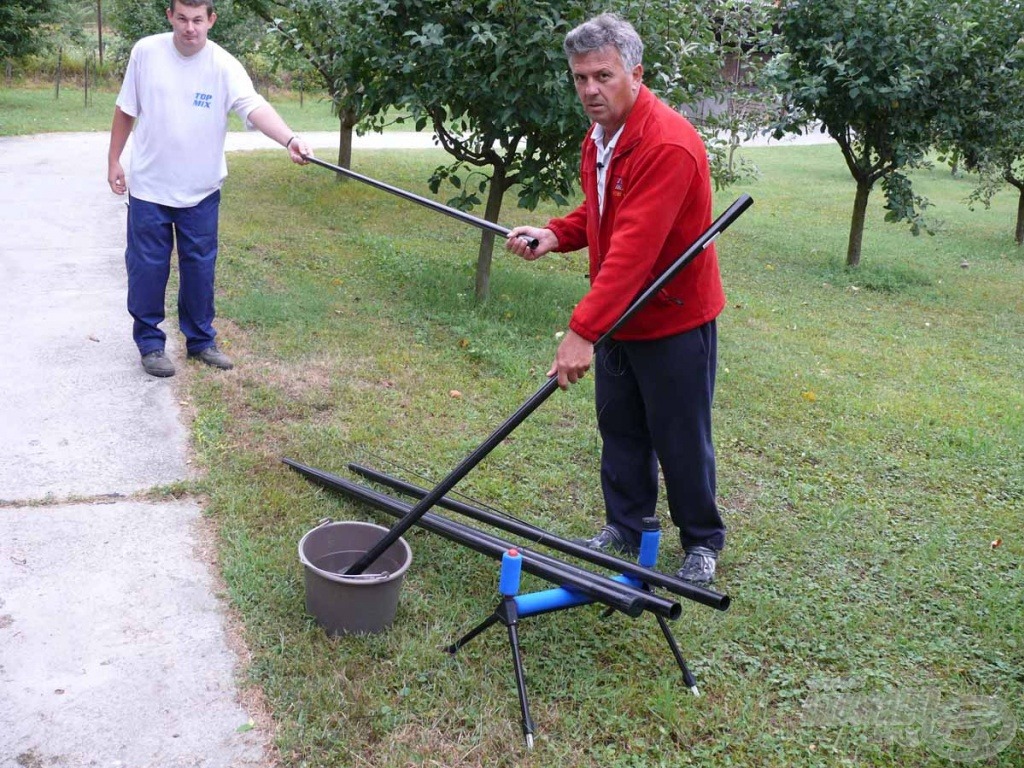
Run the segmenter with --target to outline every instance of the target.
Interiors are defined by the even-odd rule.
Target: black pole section
[[[416,522],[420,527],[495,559],[499,559],[513,546],[520,551],[523,559],[523,569],[551,583],[582,594],[635,618],[645,610],[670,619],[677,619],[682,612],[679,604],[650,593],[522,548],[484,532],[433,513],[426,513]],[[283,462],[317,484],[367,503],[393,516],[402,517],[408,513],[409,505],[391,497],[327,472],[285,458]]]
[[[551,377],[510,417],[476,449],[464,459],[431,491],[412,507],[405,519],[399,520],[381,540],[355,563],[346,570],[346,574],[359,575],[397,540],[425,513],[477,465],[558,388],[557,378]]]
[[[609,339],[629,321],[646,303],[676,277],[680,271],[707,248],[748,208],[753,204],[753,199],[748,194],[743,194],[732,203],[688,249],[671,265],[645,290],[638,296],[624,313],[599,340],[595,342],[595,346]]]
[[[584,545],[555,535],[541,528],[446,497],[439,500],[438,505],[478,521],[526,538],[532,543],[547,546],[570,555],[635,578],[649,585],[663,588],[678,595],[718,610],[727,610],[731,601],[730,597],[609,554],[589,549]],[[415,498],[422,498],[427,491],[423,488],[357,463],[349,463],[348,468],[357,474]]]
[[[410,510],[406,518],[398,521],[382,539],[347,570],[347,574],[356,575],[361,574],[413,525],[417,519],[433,506],[480,462],[557,389],[557,377],[550,377],[528,401],[524,404]],[[696,241],[639,296],[612,326],[594,345],[600,344],[609,338],[688,264],[702,252],[753,203],[752,197],[745,194],[739,197]]]
[[[497,224],[416,194],[363,175],[346,168],[329,163],[312,156],[303,156],[307,161],[403,198],[444,214],[475,227],[507,237],[510,230]],[[530,248],[537,248],[538,241],[534,239],[529,239]]]

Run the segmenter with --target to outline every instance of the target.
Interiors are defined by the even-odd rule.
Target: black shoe
[[[639,555],[639,547],[628,543],[617,529],[610,525],[605,525],[596,535],[588,539],[577,539],[576,543],[582,544],[590,549],[633,559]]]
[[[685,548],[685,556],[681,566],[676,575],[680,579],[698,586],[705,586],[713,582],[716,568],[717,551],[703,546],[692,546]]]
[[[188,353],[189,359],[196,359],[210,366],[223,370],[231,370],[234,366],[230,358],[229,358],[214,345],[204,349],[197,353]]]
[[[149,374],[156,377],[170,377],[175,375],[175,369],[172,363],[166,356],[164,350],[157,350],[146,354],[141,357],[141,363],[144,370]]]

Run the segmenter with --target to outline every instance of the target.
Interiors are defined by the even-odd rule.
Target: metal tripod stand
[[[520,595],[519,591],[522,562],[522,556],[514,549],[503,555],[499,581],[499,591],[502,597],[498,605],[490,615],[445,650],[453,655],[469,642],[495,624],[500,623],[506,627],[512,658],[521,713],[522,730],[527,748],[533,748],[535,726],[530,713],[518,633],[519,619],[590,604],[595,601],[584,595],[561,587]],[[660,540],[660,525],[657,518],[645,518],[638,561],[641,566],[652,569],[656,563]],[[695,680],[684,659],[666,619],[656,614],[659,626],[682,673],[685,684],[695,696],[700,696]],[[642,582],[630,576],[620,575],[613,579],[638,588],[649,589]],[[602,615],[609,616],[615,609],[610,608]]]

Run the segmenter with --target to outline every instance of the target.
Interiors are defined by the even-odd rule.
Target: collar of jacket
[[[626,119],[624,130],[617,143],[613,158],[631,149],[642,139],[644,127],[657,99],[654,95],[645,85],[641,84],[637,97]],[[584,148],[589,144],[593,146],[592,135],[597,123],[591,125],[584,138]]]

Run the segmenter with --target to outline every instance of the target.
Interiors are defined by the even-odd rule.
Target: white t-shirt
[[[129,184],[132,197],[173,207],[192,207],[221,187],[227,172],[224,150],[229,111],[233,111],[245,121],[253,110],[268,103],[255,90],[250,78],[240,63],[216,43],[209,40],[199,52],[189,57],[183,56],[174,46],[172,32],[141,38],[133,48],[123,84],[116,103],[124,113],[135,118]]]

